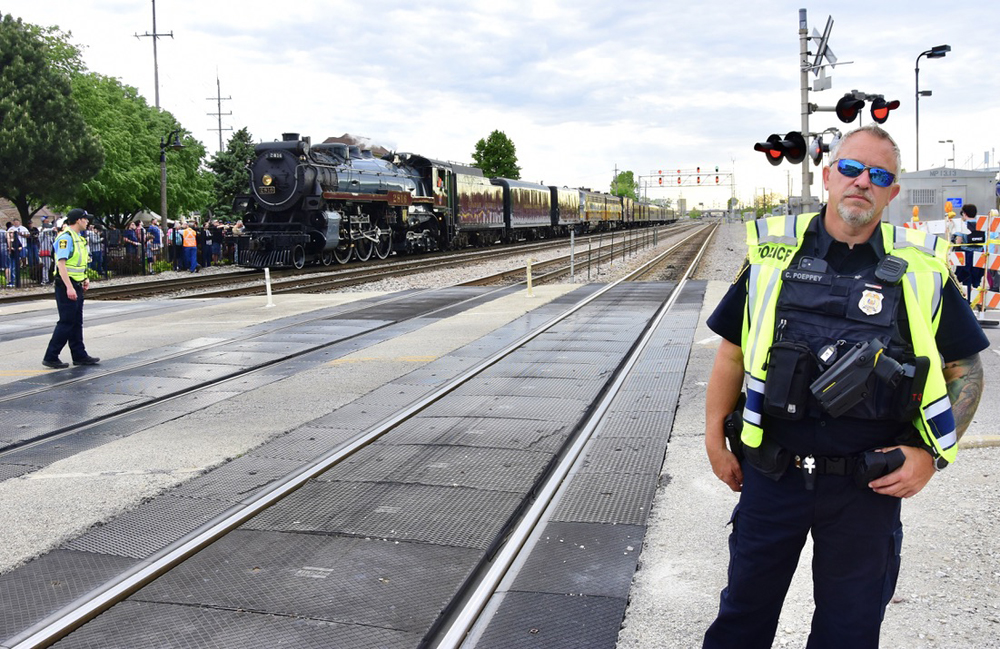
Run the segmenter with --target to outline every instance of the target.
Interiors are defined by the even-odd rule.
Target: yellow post
[[[534,297],[532,287],[532,279],[531,266],[532,262],[537,260],[529,258],[527,262],[526,272],[527,284],[527,297]]]

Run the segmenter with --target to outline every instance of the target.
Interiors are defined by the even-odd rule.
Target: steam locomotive
[[[302,267],[316,262],[325,265],[405,254],[565,236],[573,229],[580,233],[673,221],[673,214],[664,208],[585,189],[552,186],[501,178],[486,179],[480,169],[408,153],[391,153],[380,159],[354,145],[331,143],[312,145],[309,138],[287,132],[281,141],[258,144],[250,168],[250,195],[237,200],[237,213],[242,212],[245,231],[237,240],[238,264],[247,268]]]

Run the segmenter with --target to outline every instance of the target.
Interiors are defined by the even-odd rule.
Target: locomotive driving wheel
[[[391,251],[391,232],[388,230],[384,230],[381,228],[376,228],[377,240],[374,251],[378,259],[386,259]]]
[[[348,240],[341,239],[340,243],[333,251],[333,256],[339,264],[346,264],[350,261],[352,254],[352,247]]]
[[[363,236],[354,241],[354,254],[359,261],[368,261],[371,257],[374,245],[372,240]]]
[[[321,255],[321,262],[323,266],[328,266],[332,264],[334,259],[333,253],[329,251],[324,251]]]

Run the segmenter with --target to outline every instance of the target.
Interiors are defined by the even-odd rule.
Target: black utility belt
[[[790,465],[802,472],[807,491],[814,489],[816,475],[827,475],[852,477],[859,488],[865,488],[872,481],[894,471],[905,462],[905,456],[902,450],[898,448],[888,452],[868,451],[854,455],[839,457],[804,455],[795,455],[775,442],[767,441],[766,434],[761,446],[756,448],[743,446],[743,452],[749,464],[768,478],[776,481],[782,477]]]
[[[881,341],[874,338],[866,343],[858,343],[840,352],[834,362],[826,365],[805,343],[778,341],[768,351],[766,379],[764,389],[763,412],[770,416],[787,420],[800,420],[805,416],[812,405],[835,419],[863,402],[873,403],[878,382],[885,386],[881,391],[890,394],[881,414],[894,421],[910,421],[918,413],[930,363],[927,357],[916,357],[902,363],[890,357]]]

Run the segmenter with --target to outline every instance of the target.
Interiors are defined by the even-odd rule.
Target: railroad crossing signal
[[[843,96],[838,102],[835,109],[836,114],[839,120],[845,123],[851,123],[856,119],[864,107],[865,103],[863,99],[856,98],[851,92]]]
[[[775,166],[779,166],[784,158],[793,164],[798,164],[805,159],[807,151],[806,143],[802,133],[794,131],[788,133],[783,137],[777,134],[770,135],[765,142],[759,142],[753,147],[757,151],[764,152],[769,163]]]
[[[887,120],[891,111],[897,109],[901,103],[897,100],[886,101],[883,95],[870,95],[857,91],[853,91],[844,95],[838,102],[835,108],[836,115],[842,122],[849,123],[853,122],[864,108],[866,100],[872,101],[871,116],[876,123],[882,124]]]
[[[888,118],[890,112],[898,108],[900,104],[899,100],[886,101],[883,96],[879,95],[873,101],[871,108],[871,114],[874,121],[880,124],[884,123]]]

